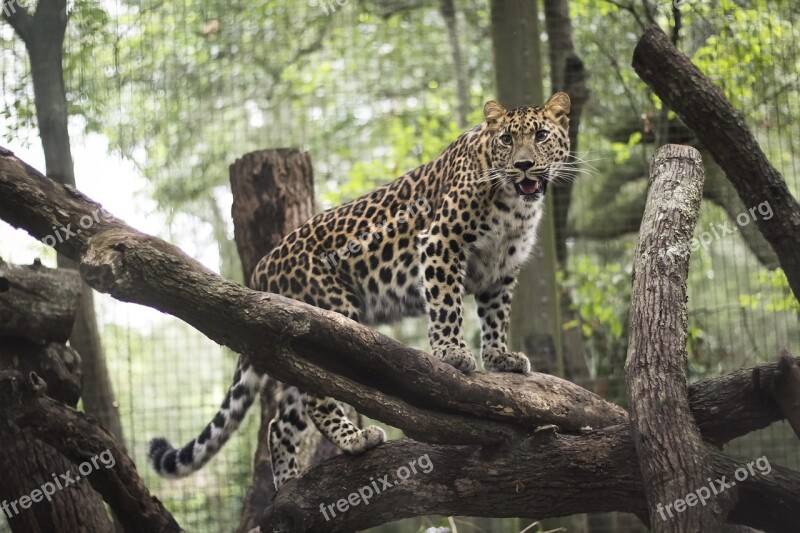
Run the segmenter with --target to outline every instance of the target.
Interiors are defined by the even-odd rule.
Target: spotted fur
[[[433,355],[464,372],[473,372],[477,365],[463,337],[462,300],[466,294],[475,294],[481,325],[481,352],[486,370],[528,373],[531,365],[525,354],[509,352],[506,339],[512,295],[518,271],[534,247],[548,183],[561,171],[569,155],[568,123],[569,97],[557,92],[543,107],[522,107],[509,111],[493,100],[484,105],[485,122],[461,135],[436,159],[359,198],[318,215],[288,235],[256,266],[251,282],[254,288],[287,296],[370,325],[428,313],[428,335]],[[304,469],[298,449],[311,422],[341,450],[357,455],[384,442],[384,432],[375,426],[359,429],[348,419],[341,405],[332,398],[312,396],[289,386],[281,399],[279,412],[270,425],[270,445],[276,487]],[[151,441],[150,462],[162,476],[181,477],[201,467],[221,447],[241,421],[263,379],[241,358],[233,383],[218,414],[199,436],[177,451],[162,438]]]

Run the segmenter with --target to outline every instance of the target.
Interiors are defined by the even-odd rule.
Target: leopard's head
[[[548,182],[558,176],[569,157],[570,147],[568,132],[570,100],[567,94],[560,91],[551,97],[543,107],[525,106],[509,111],[495,101],[488,101],[483,108],[486,125],[485,133],[489,136],[490,180],[509,195],[515,195],[531,201],[543,198]]]

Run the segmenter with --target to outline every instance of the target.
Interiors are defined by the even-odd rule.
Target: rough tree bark
[[[774,377],[772,383],[772,393],[784,416],[790,424],[796,435],[800,438],[800,366],[785,350],[781,355],[778,365],[778,371]]]
[[[65,490],[53,491],[52,500],[43,499],[40,492],[38,503],[26,503],[27,509],[21,507],[23,497],[30,498],[34,490],[40,490],[45,483],[53,481],[53,475],[70,474],[77,475],[76,465],[63,455],[61,450],[41,440],[31,431],[15,423],[3,412],[7,404],[0,384],[0,475],[3,481],[0,485],[0,501],[18,504],[16,508],[0,512],[0,521],[6,516],[11,530],[19,533],[92,531],[109,532],[114,530],[99,494],[87,483],[78,481]],[[23,338],[4,337],[0,339],[0,375],[17,370],[27,374],[35,373],[44,377],[48,383],[47,393],[56,400],[72,406],[76,405],[80,394],[80,357],[70,348],[59,343],[38,344]]]
[[[727,175],[744,203],[749,209],[767,201],[774,214],[768,221],[755,216],[756,225],[775,251],[795,297],[800,299],[800,205],[790,192],[783,178],[766,157],[754,136],[749,130],[742,115],[734,109],[721,90],[712,83],[685,55],[675,48],[668,37],[657,27],[651,27],[642,36],[634,51],[632,64],[637,73],[697,136]]]
[[[47,388],[46,382],[34,372],[27,376],[15,371],[1,371],[0,376],[0,414],[7,417],[19,427],[27,430],[39,440],[56,449],[74,465],[82,464],[108,450],[114,460],[114,467],[106,468],[103,462],[84,477],[109,505],[126,530],[132,532],[178,532],[182,530],[157,498],[151,496],[126,451],[109,432],[85,415],[44,395]],[[73,529],[68,528],[55,531],[71,532],[78,531],[95,531],[95,529]],[[82,503],[76,503],[72,509],[83,512]],[[105,510],[101,504],[100,509],[105,517]],[[74,487],[70,486],[65,492],[70,492]],[[100,530],[114,530],[110,527]]]
[[[536,466],[551,480],[551,484],[526,484],[520,475],[512,496],[492,508],[492,516],[525,516],[531,513],[528,501],[547,501],[547,494],[559,494],[563,503],[553,508],[563,514],[605,510],[638,510],[647,521],[645,497],[640,492],[638,505],[606,488],[608,480],[587,497],[586,475],[576,475],[575,461],[521,459],[541,453],[529,450],[544,431],[531,437],[531,429],[552,423],[562,429],[546,447],[573,445],[576,453],[591,459],[586,466],[596,477],[623,471],[618,454],[625,454],[634,472],[619,481],[622,487],[631,480],[642,487],[626,412],[573,384],[549,375],[463,375],[441,362],[338,315],[272,294],[255,292],[223,279],[162,240],[139,233],[113,217],[106,217],[78,236],[57,245],[60,251],[80,261],[82,276],[95,287],[119,299],[154,307],[184,320],[214,340],[246,355],[257,369],[318,394],[331,395],[356,407],[359,411],[405,430],[410,436],[434,444],[481,446],[478,452],[488,458],[511,454],[513,465],[527,475],[526,468]],[[98,205],[76,191],[58,186],[0,147],[0,217],[15,226],[23,227],[37,238],[47,234],[54,225],[62,227],[97,209]],[[777,467],[767,476],[752,476],[740,489],[740,499],[728,520],[772,531],[792,531],[800,519],[800,473]],[[718,394],[729,403],[718,404],[716,395],[694,413],[724,420],[736,434],[744,434],[771,422],[746,416],[730,419],[725,413],[763,409],[761,395],[754,406],[755,395]],[[360,486],[365,482],[357,459],[336,458],[316,468],[344,465],[328,472],[343,486]],[[419,501],[414,513],[458,512],[445,492],[441,498]],[[470,492],[470,483],[461,481],[453,486],[464,495],[459,504],[476,514],[485,491]],[[708,449],[716,474],[729,475],[740,463],[714,449]],[[479,481],[493,477],[491,463],[474,463],[481,470],[463,472],[462,479]],[[367,452],[361,460],[391,452],[396,443]],[[714,422],[697,418],[698,427],[714,428]],[[355,508],[345,515],[348,523],[360,515]],[[295,483],[313,480],[313,470]],[[745,405],[730,405],[733,397]],[[381,496],[392,500],[393,491]]]
[[[230,177],[233,196],[232,216],[235,230],[235,240],[238,247],[245,279],[250,281],[249,286],[253,288],[252,273],[258,261],[276,245],[282,237],[314,215],[314,188],[312,164],[309,154],[295,149],[275,149],[250,153],[237,160],[230,168]],[[243,533],[257,526],[257,521],[262,511],[273,499],[275,494],[268,438],[268,425],[275,415],[284,387],[278,380],[269,378],[260,396],[261,420],[258,435],[258,444],[254,458],[254,475],[245,499],[238,531]],[[335,454],[337,450],[317,431],[306,432],[307,439],[302,448],[310,453],[301,463],[305,469],[312,460],[319,462]]]
[[[48,396],[73,407],[77,404],[81,390],[80,356],[65,344],[78,308],[81,281],[76,271],[46,269],[39,264],[32,266],[7,265],[0,259],[0,371],[35,372],[45,378],[49,384]],[[0,515],[8,518],[11,531],[30,532],[114,531],[101,498],[87,483],[77,483],[68,490],[52,491],[52,500],[43,498],[40,491],[36,503],[24,502],[27,509],[22,507],[22,497],[30,498],[34,490],[41,490],[42,485],[53,480],[51,476],[75,471],[75,466],[56,449],[37,439],[30,431],[21,429],[7,417],[0,414],[0,500],[7,503],[12,502],[17,506],[5,508]]]
[[[35,11],[32,15],[24,4],[13,0],[3,0],[3,16],[25,44],[29,56],[37,122],[45,158],[47,176],[65,185],[75,186],[74,167],[68,129],[68,107],[63,68],[63,42],[68,21],[67,0],[42,0],[37,3]],[[92,291],[87,285],[83,285],[79,312],[76,318],[69,344],[81,354],[83,367],[82,372],[85,382],[83,389],[83,403],[85,411],[95,417],[123,442],[122,428],[98,330]],[[77,264],[60,254],[57,259],[58,266],[77,270]]]
[[[686,344],[687,329],[686,288],[690,250],[689,245],[698,216],[703,187],[703,170],[699,152],[694,148],[678,145],[665,145],[656,151],[651,162],[649,191],[634,257],[628,352],[625,368],[626,384],[631,416],[631,426],[647,498],[652,530],[656,532],[682,531],[691,532],[717,531],[724,522],[730,503],[729,492],[706,505],[692,507],[672,516],[671,504],[696,488],[704,486],[711,475],[711,466],[699,431],[693,420],[687,396],[686,367],[687,363]],[[670,518],[666,520],[662,505],[668,507]]]
[[[38,263],[28,266],[9,265],[0,258],[0,328],[0,335],[23,337],[36,342],[48,341],[65,343],[69,337],[78,309],[82,280],[76,271],[68,272],[49,269]]]
[[[295,149],[275,149],[250,153],[235,161],[229,169],[233,197],[232,214],[234,225],[234,236],[241,260],[245,279],[250,287],[252,273],[257,263],[288,233],[312,217],[314,213],[314,191],[312,162],[308,154]]]
[[[284,486],[261,519],[262,530],[312,531],[319,532],[360,530],[404,517],[428,514],[534,518],[539,519],[575,514],[616,511],[634,513],[647,522],[647,505],[629,427],[622,425],[589,432],[583,435],[565,435],[546,432],[527,436],[506,446],[489,450],[479,446],[434,445],[407,440],[391,441],[358,458],[343,456],[327,461]],[[793,533],[800,518],[796,488],[800,477],[797,472],[775,466],[769,474],[752,476],[737,486],[742,498],[729,517],[731,522],[769,531]],[[714,477],[731,479],[735,470],[744,463],[709,447],[710,468]],[[350,506],[344,514],[336,510],[336,502],[372,484],[373,477],[384,492],[375,492],[368,505]],[[419,472],[394,486],[399,468],[427,454],[433,467],[430,473]],[[320,508],[332,504],[333,516],[328,507],[327,521]],[[390,488],[379,480],[387,474]]]

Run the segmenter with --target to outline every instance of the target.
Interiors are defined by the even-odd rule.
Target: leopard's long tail
[[[180,449],[176,449],[164,438],[155,438],[150,441],[148,456],[152,466],[159,475],[171,478],[184,477],[198,470],[216,454],[239,426],[261,387],[263,375],[257,373],[247,361],[240,356],[232,383],[218,413],[199,435]]]

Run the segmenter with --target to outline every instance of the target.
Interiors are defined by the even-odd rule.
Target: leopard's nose
[[[524,172],[528,170],[534,166],[534,162],[530,160],[520,160],[514,162],[514,167]]]

